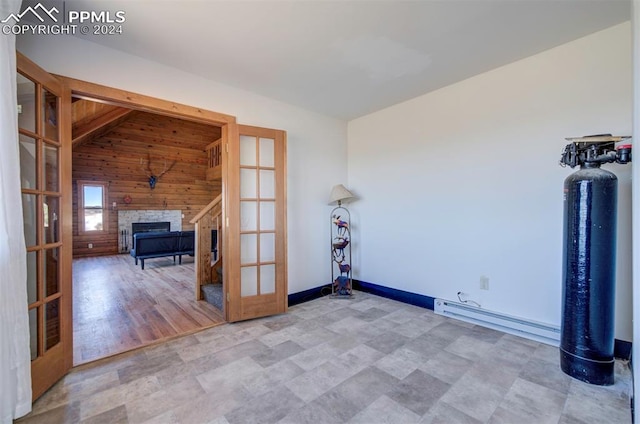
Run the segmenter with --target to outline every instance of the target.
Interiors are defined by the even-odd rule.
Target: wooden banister
[[[200,220],[208,213],[219,203],[221,204],[222,198],[222,194],[220,194],[213,200],[201,211],[192,219],[190,221],[191,224],[195,224]]]

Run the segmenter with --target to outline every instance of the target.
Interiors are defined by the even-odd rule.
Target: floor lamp
[[[332,210],[330,214],[331,242],[331,256],[332,296],[341,296],[352,297],[353,293],[351,255],[351,223],[350,214],[347,208],[341,203],[354,198],[353,194],[341,184],[332,187],[329,203],[331,205],[338,204]]]

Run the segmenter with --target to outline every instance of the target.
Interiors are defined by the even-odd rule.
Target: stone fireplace
[[[132,224],[144,222],[170,222],[170,227],[171,231],[182,231],[182,210],[118,210],[118,225],[119,251],[126,254],[131,249],[133,244],[132,233]],[[126,233],[126,238],[123,237]]]

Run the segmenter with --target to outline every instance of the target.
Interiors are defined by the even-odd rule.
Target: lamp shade
[[[343,201],[353,198],[355,196],[341,184],[336,185],[332,188],[329,203],[330,205],[336,203],[340,204]]]

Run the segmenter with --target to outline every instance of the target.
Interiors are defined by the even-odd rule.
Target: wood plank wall
[[[193,225],[188,222],[222,190],[220,181],[206,181],[207,155],[204,147],[221,137],[220,128],[144,112],[134,112],[129,118],[110,131],[73,149],[73,201],[74,205],[73,226],[73,257],[109,255],[118,253],[118,235],[117,210],[181,209],[183,213],[182,230],[193,230]],[[78,193],[77,180],[108,182],[108,231],[98,234],[78,234]],[[150,190],[146,168],[149,154],[151,159],[151,168],[156,175],[162,172],[165,162],[168,166],[175,160],[175,165],[157,181],[155,189]],[[127,205],[123,200],[128,194],[133,201]],[[112,210],[112,202],[117,202],[116,210]],[[88,248],[90,242],[93,246],[92,250]]]

